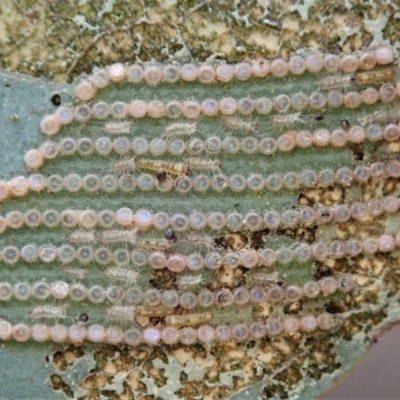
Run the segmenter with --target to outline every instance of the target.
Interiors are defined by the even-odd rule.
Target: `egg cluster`
[[[385,182],[399,182],[400,162],[395,156],[400,136],[398,105],[400,91],[393,50],[386,46],[358,54],[341,56],[313,53],[304,57],[295,54],[289,59],[236,64],[130,65],[115,64],[95,72],[74,87],[75,103],[62,105],[41,119],[38,129],[46,136],[60,137],[55,140],[38,138],[23,158],[30,175],[0,181],[0,265],[6,271],[0,282],[0,302],[19,303],[18,313],[6,313],[0,323],[0,340],[25,340],[81,343],[85,340],[114,344],[187,345],[276,338],[280,335],[320,337],[340,328],[344,317],[331,305],[336,302],[350,302],[360,289],[358,272],[353,266],[359,258],[390,255],[400,247],[400,234],[375,223],[377,216],[383,221],[399,211],[398,194],[388,189],[373,197],[363,197],[358,190]],[[380,156],[352,157],[370,148],[377,149]],[[23,278],[26,270],[38,272],[33,281]],[[356,229],[364,224],[375,226],[369,233]]]

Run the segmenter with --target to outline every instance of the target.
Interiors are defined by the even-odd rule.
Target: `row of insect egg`
[[[294,334],[300,330],[306,333],[315,331],[316,329],[329,330],[334,327],[334,319],[332,315],[324,312],[318,315],[306,314],[301,317],[289,316],[285,318],[271,318],[265,321],[256,321],[248,325],[241,323],[231,325],[218,325],[214,327],[207,325],[203,325],[200,316],[197,330],[189,326],[183,328],[167,327],[162,329],[157,327],[148,327],[143,330],[132,328],[125,331],[118,327],[105,327],[98,324],[94,324],[87,327],[81,324],[74,324],[69,327],[61,324],[50,326],[43,324],[35,324],[31,326],[22,323],[13,325],[4,320],[0,321],[0,340],[6,341],[13,340],[20,342],[31,340],[42,342],[50,340],[59,343],[81,343],[86,340],[94,342],[105,342],[111,344],[117,344],[138,345],[142,343],[156,345],[161,341],[169,345],[180,343],[184,345],[191,345],[198,342],[207,344],[219,341],[223,342],[231,340],[240,341],[255,339],[259,339],[265,336],[275,336],[281,334]]]
[[[124,270],[122,275],[127,276],[126,284],[131,287],[127,289],[115,285],[105,288],[98,285],[87,287],[81,283],[74,283],[70,284],[64,281],[56,281],[52,284],[42,281],[31,284],[23,282],[12,285],[7,282],[0,282],[0,301],[6,302],[14,299],[23,301],[33,298],[39,300],[45,300],[49,298],[60,300],[68,298],[75,302],[89,301],[96,304],[106,302],[117,304],[124,302],[127,306],[120,306],[116,311],[112,308],[107,312],[107,316],[112,319],[127,319],[122,316],[125,310],[128,315],[131,305],[141,305],[152,307],[163,306],[166,312],[177,307],[189,310],[199,307],[207,308],[215,305],[223,307],[228,307],[232,305],[245,305],[251,303],[260,303],[266,301],[272,304],[283,302],[296,302],[303,298],[314,298],[320,294],[330,295],[338,291],[349,293],[355,286],[354,278],[348,274],[340,274],[336,276],[327,276],[317,281],[308,281],[301,287],[295,284],[291,284],[284,287],[271,281],[271,274],[259,272],[245,277],[250,287],[240,286],[232,290],[225,288],[218,289],[214,292],[206,288],[201,289],[205,284],[201,275],[194,276],[177,276],[177,284],[184,292],[173,289],[162,291],[155,288],[148,288],[143,292],[139,287],[135,285],[138,273]],[[32,313],[32,318],[66,318],[66,306],[38,306]],[[118,280],[122,280],[121,268],[110,268],[105,274],[113,280],[118,272]],[[186,290],[194,286],[193,291]],[[122,315],[118,317],[118,310]]]
[[[321,111],[328,107],[337,108],[342,106],[352,109],[365,105],[372,105],[378,102],[387,103],[395,101],[400,96],[400,84],[385,83],[378,89],[369,87],[361,91],[351,91],[344,94],[337,90],[331,90],[326,93],[316,92],[307,95],[302,92],[296,93],[289,97],[287,94],[281,94],[271,99],[267,97],[253,99],[248,97],[237,100],[232,97],[225,97],[219,100],[209,98],[200,103],[193,100],[182,101],[174,100],[166,104],[160,100],[155,100],[148,102],[141,100],[134,100],[129,103],[118,101],[110,105],[103,101],[98,102],[91,106],[87,104],[79,104],[73,108],[66,106],[60,106],[54,114],[47,115],[41,120],[40,127],[42,133],[49,136],[57,135],[61,130],[63,126],[73,122],[86,123],[92,119],[103,120],[110,117],[119,120],[129,118],[141,118],[148,117],[157,119],[165,117],[172,119],[182,118],[183,122],[174,122],[166,126],[162,133],[164,137],[174,137],[191,136],[198,131],[196,120],[202,115],[209,117],[222,116],[221,121],[230,132],[257,133],[257,122],[253,120],[243,119],[233,114],[247,116],[255,112],[263,116],[267,115],[274,111],[278,112],[267,120],[275,127],[281,127],[292,126],[297,123],[305,123],[301,113],[308,109],[314,111]],[[132,133],[132,127],[129,121],[121,122],[106,122],[103,126],[103,131],[111,135]],[[308,117],[314,117],[313,113]]]
[[[70,156],[76,154],[83,156],[90,156],[95,152],[100,155],[107,155],[112,151],[119,155],[123,156],[133,152],[138,156],[148,153],[154,156],[162,156],[167,153],[172,156],[181,156],[187,153],[192,156],[199,156],[204,152],[214,155],[222,152],[228,154],[236,154],[241,151],[246,154],[260,153],[271,156],[278,151],[287,152],[297,148],[307,148],[312,146],[321,147],[333,146],[342,147],[349,143],[361,143],[366,140],[374,142],[382,140],[394,142],[400,138],[400,127],[396,124],[390,123],[383,126],[373,124],[366,127],[356,125],[347,131],[340,128],[330,132],[325,129],[316,129],[313,133],[307,130],[289,131],[276,138],[265,136],[258,139],[253,137],[247,137],[240,139],[232,136],[228,136],[222,139],[213,136],[203,141],[197,138],[188,140],[176,139],[168,141],[161,138],[152,139],[149,143],[145,137],[138,137],[132,140],[124,136],[111,140],[106,137],[101,137],[96,140],[86,137],[76,140],[70,137],[62,139],[57,143],[49,141],[44,142],[38,149],[31,149],[26,152],[24,158],[26,168],[30,171],[39,170],[47,160],[52,160],[60,156]],[[218,171],[220,164],[219,160],[205,160],[192,158],[183,161],[192,169]],[[111,164],[111,170],[115,171],[122,170],[118,166],[127,160]],[[125,170],[131,170],[135,165],[132,160],[131,165],[127,165]]]
[[[226,214],[217,211],[206,214],[202,212],[194,212],[188,215],[180,213],[171,216],[165,212],[152,213],[151,211],[143,209],[136,211],[123,207],[115,212],[108,210],[104,210],[98,213],[92,210],[78,210],[68,209],[60,212],[54,209],[50,209],[43,212],[36,209],[32,209],[25,212],[14,210],[0,217],[0,233],[4,233],[7,229],[16,230],[24,227],[35,228],[42,226],[53,228],[60,226],[67,228],[85,229],[89,231],[97,227],[105,229],[119,230],[134,227],[140,231],[145,231],[151,228],[163,231],[170,228],[176,232],[187,231],[201,231],[208,228],[215,231],[227,229],[231,231],[245,230],[254,231],[266,228],[273,230],[289,228],[303,225],[307,226],[318,225],[331,222],[343,223],[352,218],[359,220],[376,217],[385,213],[396,213],[400,206],[398,197],[394,195],[388,195],[381,198],[373,198],[365,202],[354,201],[348,204],[335,204],[331,206],[317,205],[313,207],[309,206],[300,206],[295,209],[288,209],[281,212],[270,210],[263,213],[252,211],[245,214],[234,212]],[[210,243],[219,236],[218,232],[213,232],[208,239],[196,234],[188,234],[183,238],[189,242]]]
[[[270,266],[275,263],[288,264],[294,261],[305,262],[312,260],[324,260],[331,257],[335,258],[354,257],[362,253],[370,255],[380,252],[391,252],[399,245],[399,235],[384,234],[380,236],[370,236],[363,239],[351,238],[345,241],[341,240],[333,240],[327,243],[318,240],[312,244],[302,243],[293,248],[283,247],[276,249],[266,248],[258,251],[254,250],[228,251],[209,251],[202,255],[203,250],[214,247],[213,243],[203,243],[199,245],[199,252],[192,253],[187,255],[172,252],[168,254],[165,252],[173,248],[175,240],[171,239],[139,239],[136,243],[142,246],[131,252],[124,248],[119,248],[113,251],[108,247],[80,246],[76,248],[70,245],[64,245],[57,247],[50,245],[37,246],[32,244],[24,246],[20,249],[13,245],[5,246],[0,253],[0,260],[9,265],[14,265],[22,260],[28,263],[35,263],[39,261],[46,263],[50,263],[57,260],[63,263],[77,262],[84,265],[93,262],[102,266],[118,263],[139,266],[149,265],[154,271],[166,268],[172,272],[180,272],[186,269],[196,271],[205,268],[211,270],[216,270],[223,266],[232,269],[236,268],[240,265],[248,269],[252,269],[262,265]],[[148,252],[154,249],[158,250]]]
[[[324,56],[319,53],[310,54],[305,59],[297,55],[292,56],[289,60],[277,59],[270,62],[264,59],[255,61],[251,64],[243,62],[235,65],[221,64],[215,68],[211,65],[197,66],[193,64],[187,64],[180,66],[171,64],[163,67],[150,65],[144,68],[140,65],[134,65],[127,67],[117,62],[104,69],[96,69],[88,80],[76,85],[75,92],[78,99],[87,101],[93,99],[97,95],[97,90],[106,87],[110,82],[119,83],[126,81],[134,83],[139,83],[143,81],[152,86],[156,85],[162,81],[173,83],[179,80],[190,82],[197,80],[206,84],[218,81],[225,83],[234,78],[241,80],[246,80],[250,78],[260,78],[269,75],[280,78],[290,73],[298,75],[307,71],[312,73],[319,72],[324,68],[328,73],[334,73],[340,70],[346,73],[354,73],[357,69],[369,71],[378,66],[393,64],[394,58],[394,51],[390,46],[384,46],[371,51],[362,52],[358,55],[345,55],[341,57],[333,54],[328,54]]]
[[[189,171],[188,165],[183,162],[175,162],[156,160],[140,159],[141,168],[154,171],[154,174],[146,173],[136,176],[129,174],[124,174],[117,179],[114,175],[106,175],[102,177],[94,174],[89,174],[82,177],[78,174],[70,174],[65,177],[55,174],[46,177],[40,174],[33,174],[27,177],[20,176],[8,181],[0,181],[0,201],[18,197],[25,197],[31,192],[40,192],[45,190],[54,194],[64,190],[75,192],[83,189],[90,193],[101,191],[109,193],[117,191],[130,192],[135,190],[148,191],[156,189],[160,192],[167,192],[173,189],[180,193],[187,193],[192,190],[199,192],[211,190],[218,192],[229,190],[236,192],[248,190],[259,192],[263,190],[273,191],[290,190],[296,190],[302,187],[324,187],[334,185],[349,186],[353,181],[364,183],[372,179],[390,177],[396,178],[400,177],[400,161],[396,160],[385,162],[375,162],[371,164],[360,164],[353,169],[348,167],[342,167],[335,170],[329,168],[318,171],[309,169],[299,173],[294,171],[283,174],[275,173],[265,176],[258,173],[252,173],[247,178],[239,173],[228,176],[218,173],[211,177],[205,174],[199,174],[191,176],[186,175]],[[138,159],[122,161],[126,169],[129,163],[133,169],[137,167]],[[213,160],[212,164],[217,165],[219,160]],[[168,174],[178,176],[172,179]]]

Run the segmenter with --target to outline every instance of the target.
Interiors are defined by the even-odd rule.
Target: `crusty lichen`
[[[4,0],[0,17],[0,43],[1,67],[51,79],[71,79],[85,72],[89,74],[94,66],[103,66],[116,61],[127,62],[149,61],[194,60],[203,61],[211,56],[232,61],[256,58],[261,55],[265,57],[287,56],[293,51],[303,48],[317,48],[323,51],[348,52],[374,44],[382,38],[394,44],[398,42],[400,33],[397,28],[399,5],[388,0],[365,3],[344,0],[332,2],[321,0],[295,1],[248,1],[238,2],[226,1],[212,2],[205,0],[198,2],[191,1],[131,2],[124,0],[103,0],[71,2],[50,2],[43,0],[22,1]]]

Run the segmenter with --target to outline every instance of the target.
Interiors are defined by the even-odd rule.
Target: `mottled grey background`
[[[343,379],[335,389],[325,397],[325,400],[362,399],[372,399],[376,400],[393,399],[400,399],[400,325],[398,325],[378,338],[378,342],[372,346],[366,357],[362,359],[358,365],[352,373]]]

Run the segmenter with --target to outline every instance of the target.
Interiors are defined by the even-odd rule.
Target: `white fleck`
[[[366,30],[373,35],[373,40],[370,46],[372,47],[380,45],[387,42],[383,38],[383,31],[389,19],[389,17],[383,13],[379,13],[377,18],[373,20],[369,20],[367,16],[364,19],[364,25]]]
[[[93,26],[89,24],[86,22],[86,18],[84,15],[78,14],[74,16],[73,21],[78,25],[86,29],[93,31],[96,31],[100,28],[97,26]]]
[[[103,4],[103,5],[102,9],[98,12],[98,18],[102,18],[104,14],[111,13],[113,9],[114,1],[115,0],[105,0]]]
[[[298,11],[303,21],[307,21],[308,19],[308,14],[310,7],[314,5],[315,1],[316,0],[298,0],[296,3],[288,8],[289,11]],[[300,4],[303,3],[305,4]]]
[[[269,0],[257,0],[257,3],[262,7],[265,9],[266,9],[271,5],[271,1]]]

